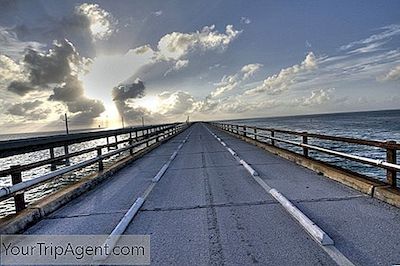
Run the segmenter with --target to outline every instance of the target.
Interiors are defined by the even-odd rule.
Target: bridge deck
[[[82,196],[76,199],[27,230],[25,234],[109,234],[136,198],[142,194],[158,171],[175,150],[188,131],[193,132],[163,177],[154,188],[140,211],[126,230],[124,234],[151,234],[151,259],[154,264],[235,264],[246,265],[252,263],[288,265],[335,265],[334,261],[303,229],[250,175],[210,133],[203,124],[194,124],[191,128],[119,172],[111,179]],[[265,182],[277,189],[334,239],[336,248],[353,263],[365,265],[383,264],[388,265],[400,263],[400,210],[396,208],[369,197],[347,187],[228,135],[218,130],[209,128],[219,136],[257,171]]]

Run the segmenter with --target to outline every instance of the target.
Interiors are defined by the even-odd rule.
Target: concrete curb
[[[326,233],[304,214],[285,197],[279,192],[275,189],[271,189],[269,192],[286,210],[286,211],[290,213],[293,218],[298,221],[309,234],[318,242],[323,246],[330,245],[334,245],[334,241],[330,238],[328,234]]]
[[[132,204],[130,208],[117,225],[111,233],[107,238],[102,246],[108,246],[110,250],[112,250],[119,239],[139,210],[143,204],[144,203],[144,199],[140,197],[138,197],[136,201]],[[95,262],[96,261],[102,261],[106,259],[107,259],[108,255],[104,254],[101,256],[94,257]]]
[[[239,161],[252,176],[259,176],[259,175],[248,163],[243,160],[241,160]]]
[[[94,188],[95,186],[104,181],[123,168],[158,147],[162,144],[179,135],[188,129],[189,127],[175,135],[169,136],[161,141],[154,143],[133,155],[129,155],[123,158],[114,164],[109,168],[97,173],[92,174],[75,183],[60,190],[30,205],[28,205],[26,209],[19,213],[5,217],[0,220],[0,234],[14,234],[22,231],[36,223],[46,216],[64,205],[73,199]]]

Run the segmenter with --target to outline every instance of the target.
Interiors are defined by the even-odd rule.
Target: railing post
[[[308,139],[307,132],[302,132],[302,144],[308,144]],[[309,151],[307,147],[303,147],[303,154],[306,158],[307,157],[309,156],[308,151]]]
[[[64,153],[65,155],[69,155],[69,152],[68,145],[65,145],[64,148]],[[65,164],[66,166],[70,166],[70,162],[69,158],[66,158],[65,160]]]
[[[104,168],[103,161],[101,158],[98,163],[99,172],[100,170],[101,172]],[[97,147],[97,156],[100,158],[102,154],[102,149],[101,147]]]
[[[132,133],[133,132],[129,132],[129,138],[128,145],[131,146],[133,144]],[[131,147],[129,150],[131,155],[133,155],[133,150]]]
[[[24,192],[17,192],[14,197],[15,209],[17,213],[21,211],[26,208],[25,200],[24,196]],[[22,176],[21,171],[17,170],[18,167],[20,167],[20,165],[15,165],[10,167],[11,170],[16,170],[11,173],[12,183],[12,185],[15,185],[22,182]]]
[[[236,134],[239,134],[239,127],[240,126],[236,125]]]
[[[257,128],[254,128],[254,139],[257,140]]]
[[[246,126],[243,126],[243,136],[246,137],[247,137],[247,134],[246,130],[247,130]]]
[[[107,135],[106,140],[107,146],[107,150],[110,151],[110,146],[108,145],[110,145],[109,141],[109,137]]]
[[[272,129],[270,132],[270,135],[272,138],[275,137],[275,133]],[[271,139],[271,145],[274,146],[275,146],[275,142],[274,139]]]
[[[114,136],[115,140],[115,149],[118,149],[118,146],[117,141],[118,143],[117,135]]]
[[[392,187],[396,187],[397,185],[397,175],[396,170],[387,169],[387,181]],[[397,158],[396,150],[397,149],[388,147],[386,151],[386,161],[390,163],[396,164]],[[390,144],[396,144],[396,141],[388,141],[385,143]]]
[[[55,158],[54,152],[54,148],[53,147],[49,149],[50,153],[50,158],[53,159]],[[55,171],[56,170],[56,166],[55,162],[52,162],[50,167],[51,171]]]

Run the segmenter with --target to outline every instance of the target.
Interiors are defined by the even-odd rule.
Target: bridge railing
[[[397,151],[400,150],[400,144],[393,141],[383,141],[360,139],[311,133],[286,130],[271,128],[263,128],[254,126],[220,123],[210,123],[213,125],[221,129],[244,137],[251,138],[255,140],[275,147],[277,142],[283,143],[302,148],[302,155],[305,157],[310,157],[309,151],[312,150],[333,156],[369,165],[383,169],[387,172],[384,181],[392,187],[397,187],[397,174],[400,170],[400,166],[397,162]],[[368,146],[372,148],[380,148],[384,150],[386,154],[386,160],[369,158],[364,156],[356,155],[319,146],[309,144],[311,138],[319,140],[341,142],[347,144],[352,144]],[[292,138],[288,139],[277,137],[275,133],[281,133],[292,137]],[[294,141],[293,137],[298,138],[300,138],[300,141]]]
[[[122,129],[97,132],[78,133],[66,135],[33,138],[17,140],[3,141],[0,142],[0,158],[2,158],[25,154],[38,151],[49,150],[49,158],[21,165],[18,162],[7,169],[0,170],[0,177],[5,177],[10,176],[12,181],[12,185],[0,188],[0,201],[14,197],[15,209],[17,213],[26,208],[26,205],[24,192],[63,175],[69,173],[82,169],[93,164],[98,163],[98,171],[103,171],[104,167],[103,160],[122,153],[129,150],[131,156],[142,149],[136,150],[141,147],[145,148],[168,137],[180,133],[189,125],[185,123],[175,123],[173,124],[167,124],[150,126],[126,128]],[[76,152],[69,153],[69,145],[82,143],[93,140],[97,140],[106,138],[107,144],[97,146],[83,149]],[[34,169],[46,165],[50,165],[50,172],[43,175],[22,181],[22,172]],[[70,163],[70,158],[92,153],[97,151],[97,156],[91,158],[72,165]],[[58,147],[63,147],[65,155],[55,156],[54,149]],[[109,137],[113,137],[115,141],[110,143]],[[66,165],[58,170],[57,165]],[[121,137],[129,134],[128,138],[122,139]]]

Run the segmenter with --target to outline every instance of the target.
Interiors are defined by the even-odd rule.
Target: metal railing
[[[303,148],[302,149],[302,155],[307,158],[310,158],[309,150],[313,150],[319,152],[338,157],[384,169],[386,170],[386,175],[385,182],[393,187],[397,187],[397,174],[400,170],[400,165],[396,163],[397,152],[400,148],[400,144],[393,141],[381,141],[361,139],[326,135],[313,133],[292,131],[270,128],[263,128],[252,126],[221,123],[210,123],[213,125],[221,129],[244,137],[251,138],[255,140],[272,146],[276,146],[275,142],[279,142]],[[310,138],[320,140],[335,141],[350,144],[354,144],[375,147],[384,149],[386,153],[386,160],[378,159],[373,159],[340,151],[337,151],[319,146],[309,144]],[[277,137],[275,135],[276,133],[280,133],[296,137],[300,137],[301,141],[295,141]],[[265,141],[269,139],[269,143]]]
[[[0,177],[11,176],[12,185],[0,188],[0,202],[9,198],[14,197],[15,209],[17,213],[26,208],[24,192],[44,183],[71,172],[84,168],[93,164],[98,163],[98,170],[103,171],[104,167],[103,160],[129,150],[130,155],[134,155],[134,149],[142,146],[147,147],[171,136],[179,133],[190,125],[182,122],[182,124],[175,123],[173,124],[167,124],[141,127],[129,128],[96,132],[80,133],[58,136],[54,136],[4,141],[0,141],[0,158],[3,158],[38,151],[49,150],[50,158],[22,165],[17,164],[12,166],[8,169],[0,170]],[[68,152],[68,145],[82,143],[88,141],[101,139],[107,137],[107,144],[85,149],[71,153]],[[50,165],[51,172],[22,182],[22,172],[40,167],[46,165]],[[69,159],[73,157],[89,153],[97,151],[97,156],[72,165],[70,165]],[[55,157],[53,149],[57,147],[64,147],[64,155]],[[118,140],[118,136],[129,134],[127,139]],[[57,166],[61,163],[67,166],[57,170]],[[109,138],[114,137],[116,142],[110,143]],[[103,153],[103,149],[107,149],[108,153]],[[117,145],[125,145],[126,145],[120,148]]]

